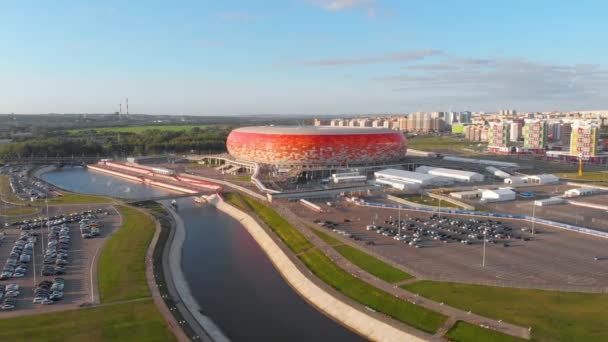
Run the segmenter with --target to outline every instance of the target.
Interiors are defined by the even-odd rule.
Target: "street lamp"
[[[487,233],[487,229],[484,229],[483,236],[484,234],[483,248],[482,263],[482,267],[485,267],[486,251],[486,247]]]

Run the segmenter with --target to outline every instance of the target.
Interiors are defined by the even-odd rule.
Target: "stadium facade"
[[[292,126],[257,126],[239,128],[232,131],[227,138],[227,149],[232,157],[241,160],[280,167],[317,167],[340,166],[377,165],[403,162],[407,149],[406,139],[401,132],[382,128],[348,127]]]

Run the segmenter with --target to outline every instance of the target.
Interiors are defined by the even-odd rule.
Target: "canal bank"
[[[369,339],[376,341],[426,341],[424,339],[400,330],[365,313],[347,304],[319,287],[302,272],[253,217],[222,200],[216,195],[208,199],[210,204],[241,223],[262,249],[286,281],[304,298],[319,309],[337,321]]]

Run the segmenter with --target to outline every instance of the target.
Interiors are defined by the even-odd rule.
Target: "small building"
[[[395,179],[381,178],[377,178],[376,181],[377,184],[387,185],[395,189],[402,190],[413,190],[418,189],[422,186],[419,184],[406,182]]]
[[[503,189],[489,190],[485,189],[481,191],[481,203],[496,202],[500,202],[514,200],[516,199],[516,194],[513,190],[509,189]]]
[[[567,197],[572,197],[585,196],[595,194],[601,192],[601,190],[596,188],[586,187],[588,188],[584,188],[570,189],[564,192],[564,196]]]
[[[482,182],[484,179],[484,175],[474,172],[453,169],[425,166],[421,166],[416,169],[416,172],[429,174],[430,175],[452,179],[456,181],[465,182]]]
[[[550,198],[539,200],[535,200],[534,203],[535,206],[546,206],[553,205],[562,204],[566,202],[563,198],[557,197],[550,197]]]
[[[474,190],[472,191],[453,192],[449,194],[452,197],[459,199],[473,199],[478,198],[482,195],[480,190]]]
[[[538,175],[528,176],[526,178],[528,179],[528,183],[535,184],[543,185],[554,184],[559,183],[559,179],[557,176],[550,174],[542,174]]]
[[[527,178],[515,176],[512,176],[504,179],[504,183],[514,185],[527,183]]]

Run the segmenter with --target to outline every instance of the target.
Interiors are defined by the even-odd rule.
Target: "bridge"
[[[151,197],[128,200],[127,203],[133,203],[149,201],[158,201],[175,199],[193,197],[199,197],[203,195],[210,195],[215,194],[215,192],[209,191],[204,191],[199,193],[191,194],[182,194],[184,193],[166,195]]]

